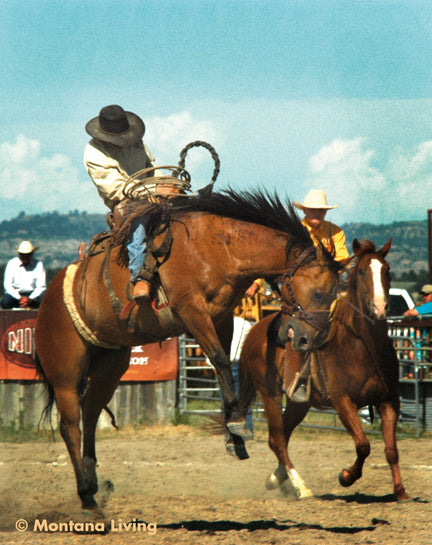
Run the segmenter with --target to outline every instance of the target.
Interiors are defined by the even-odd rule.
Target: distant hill
[[[93,235],[108,228],[103,214],[91,214],[75,211],[66,215],[53,212],[35,215],[28,215],[21,213],[18,217],[10,220],[0,222],[0,264],[4,264],[12,257],[16,256],[16,249],[21,240],[30,240],[34,246],[39,246],[37,257],[43,261],[47,269],[55,269],[62,268],[77,258],[77,250],[81,240],[90,243]]]
[[[80,242],[84,241],[89,244],[95,234],[107,229],[104,214],[91,214],[75,211],[67,214],[61,214],[53,212],[36,215],[28,215],[21,213],[17,218],[0,222],[0,265],[4,265],[12,257],[16,256],[16,248],[21,240],[30,240],[34,245],[39,246],[38,257],[43,260],[47,269],[60,269],[77,258],[77,249]],[[366,238],[374,241],[377,247],[381,247],[389,238],[393,238],[392,248],[388,257],[394,277],[411,272],[417,273],[428,270],[428,254],[427,221],[396,222],[388,225],[374,225],[366,223],[350,223],[342,226],[346,235],[348,249],[352,254],[352,240]]]
[[[359,239],[366,238],[373,241],[379,249],[382,246],[392,237],[392,246],[387,258],[392,270],[393,276],[399,277],[412,271],[418,274],[422,271],[428,271],[429,266],[428,261],[428,224],[426,219],[421,221],[393,222],[392,224],[382,225],[376,225],[364,223],[353,223],[342,225],[346,235],[348,249],[352,254],[352,242],[355,237]]]

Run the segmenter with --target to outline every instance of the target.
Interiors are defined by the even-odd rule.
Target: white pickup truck
[[[390,308],[386,315],[389,317],[399,317],[403,315],[405,311],[414,307],[415,305],[414,301],[409,293],[406,289],[400,288],[390,288]]]

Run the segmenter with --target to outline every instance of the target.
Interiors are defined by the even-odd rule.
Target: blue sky
[[[36,213],[55,210],[66,212],[74,209],[105,213],[105,208],[82,164],[83,149],[89,138],[83,127],[105,105],[116,103],[141,115],[147,126],[145,140],[160,165],[177,164],[181,149],[192,140],[205,140],[217,148],[222,164],[216,188],[231,186],[240,189],[266,188],[292,200],[302,200],[310,188],[324,188],[330,202],[340,205],[327,216],[335,222],[368,221],[374,223],[426,218],[426,210],[432,207],[432,91],[432,1],[307,0],[297,1],[245,0],[157,0],[60,0],[0,0],[0,67],[2,110],[0,131],[0,220],[14,217],[21,211]],[[185,161],[196,189],[210,182],[213,164],[207,150],[192,150]]]

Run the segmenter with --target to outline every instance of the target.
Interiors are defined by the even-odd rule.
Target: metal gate
[[[203,353],[196,340],[187,335],[183,335],[178,338],[179,368],[178,407],[180,415],[187,414],[214,414],[212,415],[221,414],[222,411],[220,390],[215,370],[213,366]],[[264,410],[261,402],[257,401],[252,408],[254,420],[260,419],[264,421]]]
[[[194,339],[185,334],[178,338],[179,379],[178,400],[178,406],[180,414],[205,414],[217,412],[215,405],[219,398],[219,388],[214,368],[202,352],[201,348]]]

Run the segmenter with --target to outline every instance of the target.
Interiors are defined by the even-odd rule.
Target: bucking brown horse
[[[336,409],[341,421],[353,438],[356,448],[357,458],[352,466],[340,472],[339,481],[342,486],[350,486],[361,477],[364,462],[370,452],[370,444],[363,430],[357,409],[367,406],[375,406],[381,416],[386,458],[391,470],[395,495],[398,501],[409,499],[401,480],[396,435],[396,429],[399,412],[398,379],[398,361],[390,338],[387,333],[386,310],[389,298],[389,266],[385,259],[391,245],[391,239],[384,247],[377,251],[373,242],[353,240],[354,259],[350,270],[347,291],[339,294],[334,305],[327,337],[318,350],[306,351],[313,379],[310,400],[306,403],[296,403],[287,398],[285,410],[281,411],[284,392],[290,392],[290,385],[305,359],[304,353],[294,351],[289,341],[285,348],[278,347],[268,334],[270,324],[276,318],[274,314],[263,319],[252,328],[243,346],[240,361],[240,404],[245,415],[258,389],[263,402],[269,428],[269,444],[280,464],[267,480],[267,488],[272,489],[280,487],[295,491],[299,499],[312,495],[289,458],[288,445],[292,432],[302,421],[311,407]],[[291,321],[288,315],[284,321]]]
[[[36,350],[40,369],[48,385],[51,406],[55,399],[60,415],[60,430],[69,452],[76,475],[78,492],[85,510],[99,510],[93,495],[97,492],[95,437],[96,425],[101,411],[109,402],[123,374],[127,370],[132,346],[150,343],[188,332],[195,338],[216,369],[223,396],[226,427],[233,433],[239,457],[247,457],[242,437],[246,430],[233,385],[229,356],[233,324],[233,310],[252,281],[258,277],[274,281],[282,276],[282,283],[291,281],[285,274],[291,266],[297,270],[292,284],[301,292],[299,303],[314,316],[326,317],[337,286],[337,268],[332,257],[321,248],[316,250],[290,202],[285,205],[277,198],[261,192],[239,194],[230,189],[224,192],[187,197],[176,197],[145,211],[150,217],[149,230],[155,232],[154,247],[161,247],[166,239],[161,225],[172,232],[172,242],[155,275],[165,290],[167,302],[160,304],[141,303],[131,309],[127,294],[130,274],[125,264],[121,264],[122,246],[110,246],[110,238],[96,251],[59,273],[48,288],[39,311],[35,334]],[[299,339],[313,346],[317,333],[316,324],[300,320],[295,324],[294,345]],[[81,436],[80,425],[81,412],[83,423],[83,456],[80,451]],[[168,305],[171,313],[169,317],[159,311]]]

